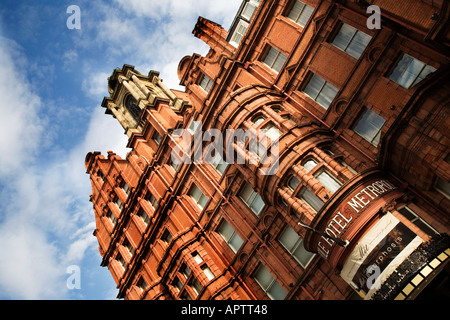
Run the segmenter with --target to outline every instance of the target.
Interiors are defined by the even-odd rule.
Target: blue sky
[[[91,192],[89,178],[85,172],[84,159],[87,152],[112,150],[121,155],[126,156],[126,137],[121,126],[99,106],[107,92],[107,78],[115,68],[128,63],[144,74],[151,70],[158,70],[162,79],[169,87],[178,89],[177,66],[182,57],[196,52],[204,55],[209,48],[191,34],[199,15],[212,20],[228,29],[240,4],[241,0],[113,0],[109,1],[95,0],[48,1],[2,0],[0,6],[0,59],[2,70],[0,79],[0,299],[114,299],[117,294],[116,286],[107,269],[101,267],[97,241],[92,234],[95,227],[92,205],[88,200]],[[65,11],[70,4],[79,6],[81,13],[81,30],[68,29],[66,23],[70,15]],[[67,267],[77,265],[81,272],[81,289],[69,289]]]

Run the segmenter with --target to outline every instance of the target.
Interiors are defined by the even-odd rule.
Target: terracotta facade
[[[312,300],[333,299],[385,299],[448,298],[450,204],[449,107],[449,6],[443,1],[346,1],[312,0],[296,1],[252,0],[243,2],[229,31],[200,16],[192,33],[212,48],[205,57],[196,54],[182,58],[177,73],[185,92],[168,89],[154,70],[145,76],[129,65],[116,69],[108,80],[109,97],[105,97],[101,105],[123,125],[131,150],[125,160],[110,151],[106,157],[94,151],[86,155],[86,168],[90,176],[99,250],[119,289],[118,297],[128,299],[288,299]],[[226,135],[227,130],[263,132],[271,140],[262,153],[250,146],[251,142]],[[368,29],[368,5],[377,5],[381,11],[381,29]],[[223,142],[217,149],[208,133],[213,129],[222,134]],[[193,161],[213,149],[213,161]],[[180,129],[190,130],[187,139],[179,136]],[[266,171],[275,158],[275,171]]]

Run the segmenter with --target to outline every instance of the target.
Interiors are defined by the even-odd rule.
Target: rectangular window
[[[307,203],[315,212],[318,212],[321,208],[323,206],[324,202],[311,191],[308,188],[304,187],[300,194],[301,199]]]
[[[148,286],[146,282],[142,276],[141,276],[137,283],[137,287],[142,291],[144,291],[147,287]]]
[[[261,0],[249,0],[245,5],[241,13],[241,16],[248,20],[251,20],[256,9],[257,8],[260,1]]]
[[[273,300],[282,300],[286,297],[287,293],[284,289],[276,280],[262,263],[258,268],[254,275],[254,278],[267,295]]]
[[[111,221],[112,225],[115,226],[117,221],[117,220],[113,213],[109,210],[107,214],[106,213],[107,218]]]
[[[326,109],[328,108],[338,92],[338,89],[320,77],[313,73],[305,87],[304,86],[303,92],[306,94],[319,104]]]
[[[184,263],[183,264],[180,268],[180,273],[187,279],[189,277],[192,272],[188,266]]]
[[[189,281],[188,285],[192,288],[197,295],[200,293],[203,288],[199,281],[196,278],[192,277]]]
[[[179,277],[175,277],[175,278],[172,283],[172,285],[178,289],[180,292],[183,287],[183,283],[177,278]]]
[[[373,145],[377,146],[379,142],[381,134],[381,130],[384,125],[385,121],[383,118],[371,110],[366,108],[365,109],[360,118],[354,127],[353,130]]]
[[[171,240],[172,239],[172,235],[168,229],[166,229],[163,234],[161,238],[164,242],[168,244]]]
[[[231,36],[230,42],[233,46],[237,47],[241,41],[243,36],[244,36],[249,24],[246,22],[242,20],[240,20],[234,32],[232,38]]]
[[[123,204],[121,200],[120,201],[119,197],[116,197],[115,202],[115,203],[120,211],[123,209]]]
[[[162,136],[160,135],[158,131],[155,131],[152,138],[156,143],[157,144],[159,145],[160,144],[162,140]]]
[[[191,197],[196,203],[200,209],[203,209],[205,206],[208,200],[207,198],[195,184],[193,184],[189,193],[189,194]]]
[[[233,227],[225,220],[223,220],[218,229],[219,234],[221,235],[226,242],[235,253],[239,250],[243,243],[243,242],[242,238],[238,235]]]
[[[258,215],[261,213],[265,206],[265,204],[260,195],[255,191],[253,189],[251,185],[247,183],[245,183],[244,187],[240,190],[239,196],[256,215]]]
[[[126,269],[126,263],[124,259],[120,253],[118,255],[117,253],[116,259],[124,270]]]
[[[141,208],[138,213],[137,215],[140,217],[146,226],[149,224],[150,220],[150,219],[146,212]]]
[[[272,143],[277,140],[281,136],[282,132],[279,128],[272,123],[269,123],[262,128],[261,129],[265,135],[270,138],[270,142]]]
[[[299,262],[302,267],[306,267],[313,257],[314,253],[310,252],[305,249],[303,244],[303,240],[292,227],[286,226],[284,230],[281,234],[278,240],[295,259]]]
[[[183,290],[185,291],[181,294],[180,299],[185,300],[192,300],[192,298],[186,290]]]
[[[169,165],[173,168],[176,173],[181,166],[181,161],[177,159],[172,158],[172,156],[171,156],[168,162]]]
[[[270,46],[269,45],[269,49],[268,49],[263,61],[266,65],[273,69],[274,71],[279,72],[283,66],[287,58],[287,56],[280,52],[276,49]]]
[[[205,264],[201,266],[201,269],[207,278],[209,280],[215,279],[214,278],[215,276],[214,275],[210,269],[206,264]]]
[[[435,186],[436,190],[437,190],[445,196],[450,199],[450,183],[439,177],[436,180]]]
[[[437,234],[438,232],[430,226],[424,221],[412,210],[408,207],[407,206],[403,206],[402,208],[397,209],[402,215],[412,222],[428,235],[433,236]]]
[[[123,183],[123,185],[121,187],[124,192],[128,198],[129,194],[130,196],[131,190],[127,183]]]
[[[129,240],[126,237],[123,243],[123,246],[126,248],[130,255],[131,256],[133,256],[135,251]]]
[[[314,10],[314,8],[306,4],[301,1],[295,1],[287,16],[287,17],[291,19],[303,27],[305,26],[312,14]]]
[[[318,181],[328,190],[332,193],[336,192],[340,187],[341,183],[339,182],[327,172],[323,170],[322,170],[315,176]]]
[[[149,203],[153,208],[154,209],[156,210],[158,206],[158,203],[156,199],[151,192],[147,192],[146,197],[145,195],[145,200],[149,202]]]
[[[224,161],[222,157],[218,151],[216,150],[214,150],[214,154],[213,158],[209,161],[208,161],[216,170],[221,175],[223,174],[228,165],[228,163]]]
[[[389,78],[391,80],[408,89],[421,81],[428,75],[436,70],[434,67],[427,65],[423,62],[412,57],[404,53],[401,58],[393,70]]]
[[[199,86],[203,88],[206,92],[209,92],[211,90],[213,83],[213,81],[207,76],[203,74],[199,83]]]
[[[343,23],[340,28],[339,31],[333,39],[332,44],[354,57],[358,60],[361,55],[370,41],[372,37],[355,28],[347,24]]]

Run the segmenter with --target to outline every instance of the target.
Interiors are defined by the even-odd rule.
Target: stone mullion
[[[319,181],[311,174],[305,169],[302,166],[294,165],[293,164],[292,168],[299,180],[304,182],[306,186],[308,186],[311,191],[315,194],[317,195],[322,188],[323,187]]]

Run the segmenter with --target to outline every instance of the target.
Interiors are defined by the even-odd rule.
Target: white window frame
[[[287,13],[287,17],[302,27],[304,27],[310,19],[315,8],[308,5],[301,1],[297,0],[296,0],[290,9],[288,15]],[[295,17],[293,16],[295,8],[299,11],[298,15]]]
[[[234,47],[238,47],[248,28],[249,24],[249,23],[243,20],[240,20],[236,27],[232,36],[230,40],[230,42]]]

